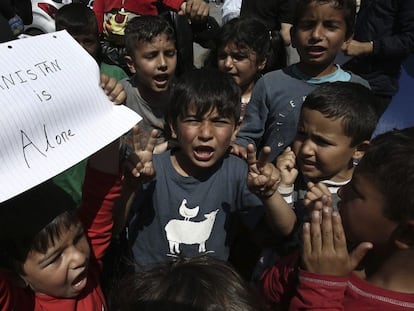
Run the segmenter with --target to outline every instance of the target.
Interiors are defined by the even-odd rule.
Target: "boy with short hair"
[[[303,231],[303,249],[300,262],[297,255],[286,258],[264,273],[262,278],[264,294],[271,303],[290,305],[288,310],[371,310],[375,309],[388,310],[411,310],[414,305],[414,271],[412,264],[413,259],[414,203],[412,193],[414,177],[414,127],[385,133],[373,139],[370,146],[355,171],[350,183],[340,189],[339,194],[338,213],[326,206],[328,201],[326,195],[319,200],[309,222],[305,224]]]
[[[350,82],[333,82],[318,87],[306,97],[301,109],[296,136],[292,144],[292,148],[288,147],[277,159],[277,166],[281,173],[281,181],[279,185],[279,190],[285,198],[286,202],[294,204],[295,208],[299,208],[302,200],[307,198],[306,205],[312,197],[305,197],[306,189],[316,186],[326,194],[332,196],[334,205],[337,201],[336,194],[339,187],[349,182],[355,167],[363,156],[369,144],[370,139],[376,127],[378,117],[374,109],[376,101],[375,95],[368,89],[362,85]]]
[[[292,44],[298,51],[300,58],[299,62],[283,69],[268,73],[258,80],[254,88],[242,127],[237,137],[234,153],[246,157],[245,146],[250,143],[254,143],[259,151],[265,145],[270,146],[272,150],[270,159],[274,159],[292,142],[295,135],[301,106],[306,96],[318,85],[325,82],[346,81],[357,82],[369,87],[367,82],[361,78],[343,70],[333,62],[338,52],[347,45],[353,34],[355,15],[355,0],[299,0],[296,9],[292,30]]]
[[[165,150],[167,145],[164,133],[164,111],[168,98],[168,90],[171,80],[174,76],[177,63],[177,53],[175,43],[175,32],[171,25],[164,19],[160,16],[155,16],[143,15],[134,18],[128,22],[125,32],[125,42],[126,54],[125,59],[129,69],[133,76],[121,81],[127,93],[127,97],[126,106],[137,112],[142,118],[140,125],[142,132],[141,145],[145,146],[152,130],[157,129],[159,134],[157,145],[158,152]]]
[[[360,84],[349,82],[334,82],[319,86],[307,96],[302,106],[298,124],[297,133],[291,147],[286,148],[284,152],[277,158],[276,165],[281,173],[281,180],[278,187],[278,191],[286,200],[280,204],[292,207],[298,219],[295,231],[288,240],[277,241],[273,238],[271,248],[263,251],[262,256],[256,268],[255,278],[259,277],[262,271],[274,263],[279,257],[297,250],[300,246],[300,234],[301,226],[308,218],[308,208],[323,195],[328,195],[331,199],[335,210],[338,199],[337,194],[338,189],[349,182],[355,167],[363,156],[369,144],[370,139],[376,127],[378,117],[374,109],[376,97],[370,90]]]
[[[264,206],[270,222],[282,235],[290,233],[296,220],[293,212],[290,207],[279,208],[280,202],[284,200],[276,190],[279,180],[279,172],[272,164],[265,161],[270,148],[266,148],[257,161],[253,145],[248,148],[248,165],[244,160],[228,153],[228,149],[239,128],[240,104],[240,89],[231,76],[218,70],[196,69],[183,74],[172,86],[170,101],[167,107],[166,122],[169,126],[171,137],[177,141],[177,147],[159,155],[152,155],[153,146],[148,146],[143,152],[139,146],[135,148],[139,160],[138,164],[132,163],[139,187],[135,187],[136,195],[132,217],[128,227],[128,234],[136,263],[146,266],[166,261],[178,256],[191,257],[207,254],[224,260],[228,259],[229,248],[233,238],[232,218],[238,213],[242,213],[251,227],[262,215]]]

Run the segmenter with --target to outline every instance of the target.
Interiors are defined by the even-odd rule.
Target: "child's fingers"
[[[332,218],[332,209],[325,206],[322,210],[322,221],[321,225],[322,241],[322,248],[323,248],[329,251],[334,249],[334,239],[333,235]]]
[[[100,85],[102,89],[105,89],[105,87],[108,82],[110,78],[108,75],[101,73],[100,76]]]
[[[247,147],[247,162],[250,168],[251,167],[257,164],[256,152],[254,146],[251,144],[250,143]]]
[[[353,270],[357,267],[359,263],[364,257],[367,253],[373,247],[372,243],[368,242],[362,242],[352,251],[350,255],[351,263],[352,270]]]
[[[151,134],[148,140],[145,150],[152,153],[154,152],[155,146],[157,141],[158,131],[154,129],[155,130],[152,130]]]
[[[116,83],[115,87],[111,93],[110,96],[111,99],[115,104],[119,105],[125,102],[127,96],[126,95],[126,91],[125,93],[124,88],[121,83]]]
[[[338,212],[333,212],[332,215],[332,225],[334,241],[335,249],[337,250],[341,250],[341,249],[345,250],[347,249],[347,245],[345,236],[340,216]]]
[[[302,251],[302,255],[304,259],[310,258],[312,254],[312,245],[310,228],[310,224],[309,222],[305,222],[302,229],[302,243],[303,247]]]
[[[141,139],[144,132],[141,128],[139,124],[136,124],[133,128],[132,132],[133,136],[133,142],[134,150],[135,152],[143,150],[142,149],[141,143],[142,139]]]
[[[312,253],[315,253],[320,254],[322,250],[322,240],[321,231],[320,218],[321,212],[319,211],[314,211],[311,213],[310,230],[310,239],[312,246]]]
[[[257,160],[257,164],[259,168],[260,169],[261,169],[268,163],[268,159],[271,151],[271,149],[269,146],[265,146],[261,151]]]

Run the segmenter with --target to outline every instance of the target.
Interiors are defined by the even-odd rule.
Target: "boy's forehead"
[[[303,107],[301,113],[299,122],[300,126],[305,126],[315,131],[326,132],[326,134],[334,135],[338,135],[345,136],[352,139],[345,134],[345,126],[343,117],[332,117],[325,114],[317,110],[314,110],[309,108]]]
[[[299,20],[307,19],[314,16],[318,13],[319,14],[323,14],[323,17],[327,19],[338,19],[345,20],[345,15],[344,10],[337,6],[337,3],[332,1],[322,1],[324,2],[316,1],[312,1],[305,6],[307,7],[303,10]]]

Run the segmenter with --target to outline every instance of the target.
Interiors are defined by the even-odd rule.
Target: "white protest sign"
[[[8,42],[0,44],[0,192],[0,202],[12,197],[54,176],[91,155],[129,130],[142,118],[124,105],[116,106],[108,99],[99,85],[100,77],[98,63],[65,31],[42,35]]]

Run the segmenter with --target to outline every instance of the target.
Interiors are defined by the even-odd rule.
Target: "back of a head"
[[[355,26],[356,12],[356,0],[296,0],[296,8],[294,13],[293,22],[293,27],[298,26],[301,19],[307,10],[309,5],[313,3],[320,5],[327,4],[332,4],[334,8],[344,11],[344,17],[347,28],[346,33],[346,38],[348,38],[353,34]]]
[[[57,31],[66,29],[71,35],[75,35],[88,34],[94,33],[98,34],[98,27],[96,17],[93,11],[83,3],[76,2],[68,4],[60,8],[57,12],[55,16],[55,23]]]
[[[301,108],[306,108],[318,111],[330,119],[342,119],[344,134],[351,138],[351,145],[355,146],[366,140],[370,140],[378,121],[378,116],[375,110],[376,98],[372,91],[360,84],[351,82],[334,82],[324,84],[319,86],[307,96]]]
[[[398,129],[381,134],[372,139],[371,144],[357,168],[363,174],[367,174],[368,178],[377,186],[379,191],[383,196],[385,200],[385,215],[390,219],[396,222],[404,222],[410,220],[414,220],[414,198],[413,194],[414,184],[414,127],[403,129]]]
[[[266,310],[256,294],[228,263],[206,256],[187,259],[179,259],[174,262],[170,262],[154,267],[149,270],[141,270],[123,280],[119,286],[119,293],[116,292],[117,310],[124,311],[150,311],[165,311],[169,310],[192,311],[254,311]]]
[[[170,90],[169,102],[166,108],[165,116],[167,124],[171,124],[175,126],[178,118],[186,116],[190,106],[195,106],[198,116],[202,116],[213,109],[217,109],[217,112],[222,116],[234,118],[234,120],[239,120],[240,112],[240,89],[234,80],[229,74],[222,72],[217,69],[207,68],[194,69],[184,73],[174,80]]]
[[[50,242],[59,237],[62,229],[68,228],[73,224],[78,222],[75,203],[67,193],[51,181],[47,181],[15,197],[4,202],[0,203],[0,253],[4,258],[6,267],[18,270],[24,262],[28,253],[33,250],[42,252],[46,252]]]
[[[162,34],[166,35],[168,40],[172,40],[175,41],[175,32],[172,26],[168,22],[167,20],[160,16],[148,15],[142,15],[132,18],[127,24],[125,30],[125,46],[127,55],[133,55],[135,49],[138,42],[150,42],[157,36]]]

